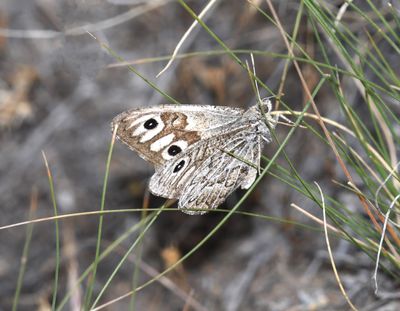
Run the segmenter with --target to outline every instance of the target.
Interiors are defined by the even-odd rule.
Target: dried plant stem
[[[353,304],[347,294],[342,283],[336,268],[336,265],[333,256],[330,244],[327,228],[326,212],[325,205],[325,201],[323,193],[318,183],[316,181],[315,183],[320,193],[322,202],[323,220],[325,237],[327,245],[327,248],[331,263],[334,274],[340,289],[351,309],[356,311],[357,309]]]
[[[158,73],[156,77],[158,77],[162,75],[171,65],[176,58],[178,54],[180,49],[185,41],[193,30],[198,24],[198,20],[195,20],[192,24],[179,41],[174,50],[172,55],[170,59],[164,68]],[[201,12],[198,16],[199,18],[203,18],[204,16],[212,7],[217,1],[218,0],[210,0],[208,4],[206,6]]]

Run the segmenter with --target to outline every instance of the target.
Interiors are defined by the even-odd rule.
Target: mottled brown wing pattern
[[[137,152],[141,157],[155,165],[156,169],[161,166],[167,161],[172,159],[178,154],[185,151],[188,147],[202,139],[206,138],[208,134],[215,129],[223,127],[239,118],[243,112],[241,109],[211,107],[211,106],[183,106],[170,105],[150,108],[132,110],[122,113],[115,118],[112,123],[112,129],[118,124],[117,134],[117,138],[127,145],[131,149]]]
[[[162,150],[174,143],[178,142],[177,146],[182,149],[200,140],[200,134],[196,131],[188,131],[184,129],[187,127],[187,118],[184,113],[174,112],[163,112],[158,114],[151,113],[138,115],[130,115],[122,116],[113,123],[118,124],[117,137],[146,160],[154,164],[156,167],[162,165],[168,158],[168,151],[163,155]]]

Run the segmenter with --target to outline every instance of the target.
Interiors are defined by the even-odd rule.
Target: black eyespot
[[[156,128],[158,124],[158,122],[154,119],[152,118],[148,120],[144,123],[144,128],[149,130],[152,129]]]
[[[171,145],[168,149],[168,151],[167,151],[169,155],[174,156],[181,152],[182,150],[179,146],[175,145]]]
[[[182,159],[176,166],[173,171],[175,173],[182,169],[185,163],[184,159],[183,161]]]

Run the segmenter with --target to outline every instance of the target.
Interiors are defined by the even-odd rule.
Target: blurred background
[[[200,52],[176,60],[161,77],[155,77],[167,62],[168,58],[152,59],[171,55],[176,45],[194,20],[177,1],[103,0],[1,0],[0,9],[0,226],[54,215],[46,169],[41,151],[45,152],[54,180],[55,195],[59,214],[99,211],[107,156],[111,140],[110,121],[119,113],[130,108],[154,106],[168,103],[164,97],[104,50],[86,31],[87,29],[162,90],[182,103],[216,105],[246,108],[257,102],[248,73],[225,53],[205,53],[224,50],[202,27],[196,27],[182,47],[179,53]],[[321,208],[273,176],[266,176],[239,210],[275,217],[281,221],[235,214],[199,249],[175,269],[135,294],[136,310],[349,310],[348,306],[335,279],[328,255],[323,231],[303,228],[289,221],[321,227],[289,205],[293,202],[321,218]],[[137,285],[143,284],[186,254],[219,223],[225,214],[213,213],[198,217],[172,211],[162,213],[146,233],[143,241],[122,266],[100,300],[105,302],[131,291],[135,268]],[[287,49],[277,28],[246,1],[218,1],[203,20],[231,50],[256,50],[271,53],[287,54]],[[61,310],[79,310],[87,281],[75,286],[79,277],[94,260],[99,216],[93,215],[70,218],[59,222],[61,255],[58,303],[72,287],[75,292]],[[34,224],[17,310],[49,310],[52,299],[56,258],[54,220]],[[356,198],[331,182],[345,179],[331,150],[309,131],[298,128],[285,149],[301,176],[309,182],[318,181],[324,191],[353,210],[361,209]],[[154,168],[117,141],[114,149],[105,204],[106,210],[142,208],[143,204],[155,209],[163,204],[163,199],[147,195],[147,184]],[[332,245],[338,270],[352,302],[362,310],[400,310],[399,296],[375,297],[371,279],[375,261],[351,244],[332,237]],[[24,226],[0,230],[0,310],[11,310],[25,243],[31,226]],[[141,221],[141,212],[108,213],[103,220],[102,250]],[[274,93],[278,92],[286,62],[285,58],[255,54],[256,74]],[[97,295],[123,255],[136,239],[141,231],[134,231],[98,266],[93,295]],[[285,103],[293,110],[302,110],[307,99],[294,68],[290,63],[282,92]],[[334,95],[323,87],[315,99],[322,115],[340,122],[344,120]],[[299,1],[272,1],[286,31],[291,33],[299,6]],[[300,26],[297,41],[315,59],[321,56],[310,35],[310,27],[305,17]],[[309,88],[314,88],[320,77],[311,67],[302,64]],[[349,9],[343,19],[358,32],[365,26]],[[349,82],[342,87],[356,106],[362,97]],[[110,305],[106,310],[128,310],[133,304],[129,297]],[[395,291],[399,287],[383,273],[380,277],[382,290]],[[228,198],[223,208],[231,209],[245,192],[237,191]],[[291,128],[286,126],[277,126],[276,136],[281,142]],[[186,1],[198,14],[208,1]],[[334,12],[338,12],[344,1],[323,2]],[[273,143],[265,147],[264,154],[272,157],[278,146]],[[399,55],[387,54],[388,63],[399,64]],[[266,1],[255,1],[256,5],[269,13]],[[249,52],[237,53],[242,62],[250,59]],[[277,162],[287,166],[282,155]],[[262,96],[273,95],[263,88]],[[333,56],[332,64],[341,63]]]

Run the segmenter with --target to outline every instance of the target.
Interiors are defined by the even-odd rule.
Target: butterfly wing
[[[149,108],[129,110],[118,115],[112,122],[113,130],[118,125],[117,134],[117,138],[127,145],[131,149],[137,152],[141,157],[155,165],[156,169],[162,166],[165,162],[174,158],[179,154],[195,143],[211,136],[213,132],[218,131],[218,128],[224,128],[226,125],[235,121],[242,116],[244,110],[236,108],[208,106],[180,105],[166,105]]]
[[[223,149],[218,150],[201,165],[197,173],[183,189],[179,202],[179,207],[185,212],[189,214],[204,214],[210,209],[216,208],[225,201],[230,194],[238,188],[247,189],[252,185],[257,175],[257,169],[260,159],[261,140],[259,136],[249,133],[243,132],[238,136],[227,142]]]
[[[155,195],[161,196],[167,198],[179,198],[185,185],[198,171],[203,162],[214,152],[213,148],[215,145],[216,141],[220,141],[222,137],[215,136],[195,143],[191,146],[183,153],[174,159],[168,162],[163,166],[157,169],[155,174],[151,177],[149,187],[150,191]]]
[[[150,190],[153,194],[170,198],[179,198],[179,207],[185,212],[191,214],[202,214],[218,206],[238,187],[247,188],[251,185],[256,177],[257,169],[253,166],[259,164],[260,149],[261,145],[260,136],[249,130],[237,129],[224,134],[215,136],[195,144],[183,155],[167,164],[153,175],[150,182]]]

